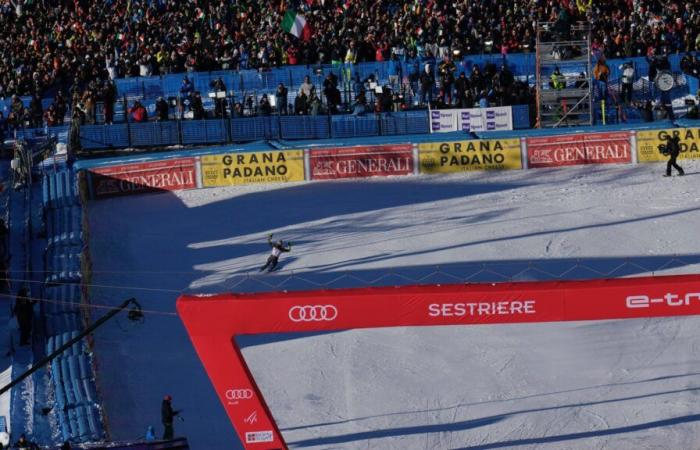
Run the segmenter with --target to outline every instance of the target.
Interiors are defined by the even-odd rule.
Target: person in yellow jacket
[[[565,78],[560,71],[560,70],[557,66],[553,72],[550,77],[550,85],[553,89],[560,90],[565,88]]]

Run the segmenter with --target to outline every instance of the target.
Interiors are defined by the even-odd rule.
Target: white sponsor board
[[[511,107],[490,107],[488,108],[480,108],[437,110],[430,110],[431,129],[431,133],[440,132],[467,131],[489,131],[512,130],[513,126],[512,112]]]

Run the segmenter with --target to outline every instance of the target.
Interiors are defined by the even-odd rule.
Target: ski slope
[[[255,185],[118,198],[89,203],[90,245],[93,271],[91,301],[98,305],[114,305],[133,295],[148,311],[144,324],[129,323],[123,314],[95,333],[100,386],[112,439],[133,439],[143,435],[150,424],[160,432],[160,400],[169,393],[185,421],[175,423],[176,435],[187,435],[194,450],[238,448],[238,440],[174,310],[179,292],[249,291],[441,282],[518,280],[688,273],[700,272],[700,163],[684,161],[687,177],[662,178],[662,165],[601,166],[277,185]],[[377,329],[304,336],[292,335],[245,338],[243,351],[289,445],[295,448],[343,449],[506,448],[590,449],[695,448],[700,437],[700,318],[568,323]],[[292,254],[283,254],[280,271],[260,276],[257,272],[269,253],[267,233],[294,242]]]

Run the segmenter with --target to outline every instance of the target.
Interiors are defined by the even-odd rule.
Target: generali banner
[[[659,150],[660,145],[665,145],[667,141],[667,136],[679,136],[681,151],[679,155],[679,159],[700,159],[700,128],[677,128],[675,129],[667,129],[644,131],[638,131],[636,134],[636,142],[639,162],[660,162],[668,160],[668,156],[662,154]]]
[[[181,296],[177,302],[177,311],[228,415],[246,449],[286,448],[286,443],[234,339],[236,335],[248,334],[334,331],[361,328],[495,324],[538,322],[625,319],[670,316],[700,315],[700,275],[627,278],[601,280],[408,286],[247,294],[225,294],[201,297],[189,295]]]
[[[512,130],[513,126],[512,111],[511,107],[491,107],[487,108],[450,109],[442,110],[430,110],[431,128],[431,132],[478,131],[489,131]]]
[[[610,133],[590,133],[561,136],[527,137],[527,148],[528,166],[533,168],[591,164],[632,163],[632,153],[629,132],[612,132]]]
[[[102,198],[112,196],[141,193],[150,191],[191,189],[196,187],[196,167],[194,158],[181,158],[176,159],[130,164],[124,164],[100,168],[89,168],[89,175],[93,198]]]
[[[408,175],[413,173],[414,168],[412,145],[390,145],[314,150],[309,151],[311,179],[323,180],[325,179],[352,178],[378,176]]]

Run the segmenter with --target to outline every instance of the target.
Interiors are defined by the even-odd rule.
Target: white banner
[[[492,107],[488,108],[453,109],[447,110],[431,110],[431,133],[440,132],[467,131],[488,131],[513,130],[513,125],[512,112],[511,107]]]

